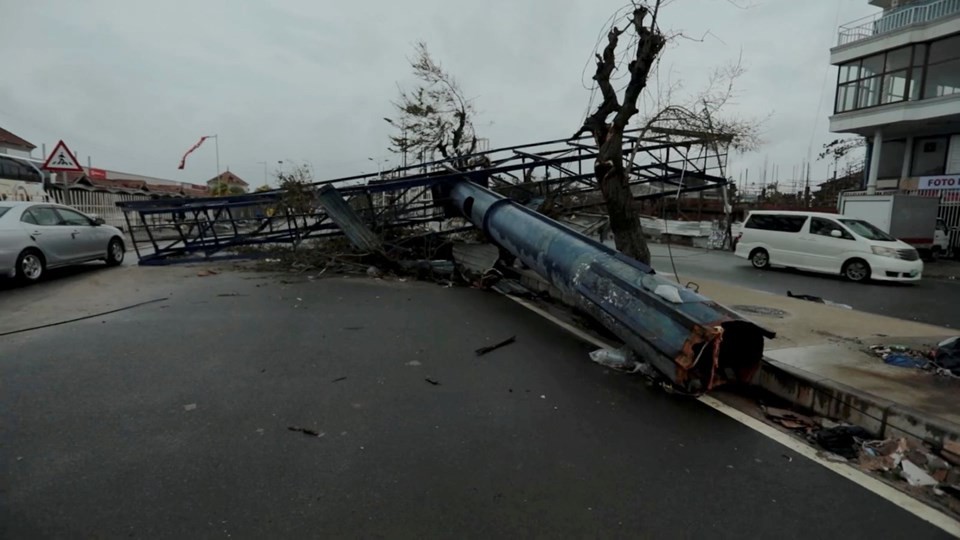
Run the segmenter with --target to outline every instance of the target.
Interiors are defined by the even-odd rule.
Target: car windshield
[[[897,240],[886,233],[868,222],[860,220],[844,219],[838,220],[856,234],[868,240],[883,241],[894,241]]]
[[[11,207],[7,206],[0,206],[0,217],[2,217],[6,212],[10,210]]]

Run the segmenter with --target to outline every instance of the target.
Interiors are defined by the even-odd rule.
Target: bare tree
[[[638,113],[637,103],[641,93],[647,85],[649,73],[666,42],[666,38],[657,26],[657,14],[662,0],[657,0],[652,8],[646,4],[635,4],[629,23],[622,29],[615,26],[608,32],[606,45],[601,53],[596,55],[596,70],[593,78],[600,90],[603,100],[595,112],[588,116],[574,138],[586,132],[591,134],[599,149],[595,167],[595,174],[605,201],[611,229],[618,250],[642,262],[649,264],[650,254],[635,207],[623,154],[623,133],[631,118]],[[629,81],[620,100],[611,80],[618,63],[617,50],[623,34],[627,32],[636,44],[636,49],[627,66]],[[607,120],[613,114],[612,122]]]
[[[478,145],[473,123],[475,112],[471,101],[466,98],[457,80],[440,65],[430,54],[425,43],[419,41],[415,46],[416,55],[410,62],[414,76],[419,82],[413,90],[400,89],[400,97],[393,104],[397,111],[397,117],[385,119],[401,132],[390,137],[392,152],[425,156],[435,153],[457,165],[463,157],[473,153]]]

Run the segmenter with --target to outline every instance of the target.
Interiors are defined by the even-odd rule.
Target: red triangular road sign
[[[67,147],[64,142],[60,140],[41,168],[50,171],[60,171],[83,172],[83,168],[79,164],[76,158]]]

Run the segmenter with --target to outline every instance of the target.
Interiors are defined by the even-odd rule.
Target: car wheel
[[[106,261],[108,266],[118,266],[124,261],[125,249],[123,242],[120,238],[115,237],[108,243],[107,257]]]
[[[770,264],[769,255],[767,251],[763,249],[757,249],[752,252],[750,256],[750,260],[753,266],[758,269],[764,269],[769,268]]]
[[[28,249],[21,253],[17,260],[16,267],[17,278],[26,282],[36,282],[40,280],[44,273],[45,269],[45,261],[41,253],[34,249]]]
[[[871,270],[868,263],[859,259],[853,259],[845,264],[842,271],[843,276],[847,279],[854,282],[865,282],[869,280],[871,274]]]

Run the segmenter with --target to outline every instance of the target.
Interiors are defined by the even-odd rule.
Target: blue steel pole
[[[749,383],[759,368],[763,353],[763,338],[775,335],[736,313],[655,273],[652,268],[527,208],[467,180],[454,182],[450,189],[451,201],[493,241],[507,250],[549,282],[624,341],[636,353],[687,392],[701,393],[726,382],[736,381]]]

